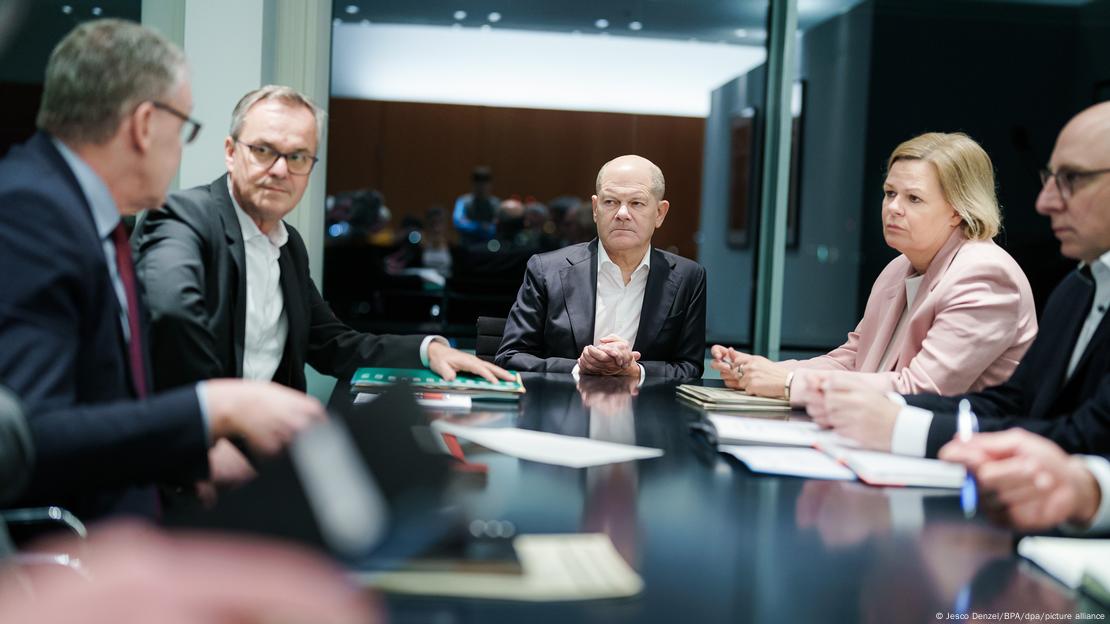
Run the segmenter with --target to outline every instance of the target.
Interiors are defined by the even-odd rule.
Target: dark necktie
[[[115,246],[118,273],[126,295],[128,325],[130,334],[128,349],[132,378],[137,396],[143,399],[147,393],[145,369],[145,361],[139,319],[140,312],[138,302],[137,289],[130,245],[125,227],[121,220],[111,235]]]

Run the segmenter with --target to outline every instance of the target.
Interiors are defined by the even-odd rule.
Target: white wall
[[[766,51],[761,47],[620,37],[505,30],[378,24],[367,25],[343,23],[333,27],[332,95],[342,97],[382,100],[706,117],[709,110],[710,91],[764,61]]]

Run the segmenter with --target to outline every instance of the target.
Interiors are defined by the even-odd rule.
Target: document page
[[[497,452],[529,461],[580,468],[663,456],[663,451],[658,449],[594,440],[587,438],[512,428],[469,427],[438,420],[431,423],[432,428],[439,433],[447,433]]]
[[[735,457],[746,465],[754,472],[770,474],[834,480],[856,480],[855,474],[830,456],[818,450],[810,448],[793,448],[754,446],[721,446],[719,450]]]

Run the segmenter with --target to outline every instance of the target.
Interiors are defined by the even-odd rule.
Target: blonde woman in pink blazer
[[[756,395],[789,399],[794,406],[803,407],[819,392],[822,380],[835,376],[850,376],[878,390],[905,393],[927,392],[952,395],[996,385],[1008,379],[1034,338],[1038,327],[1029,282],[1013,258],[992,241],[1001,226],[991,161],[983,149],[965,134],[927,133],[900,144],[890,156],[883,191],[882,215],[886,244],[902,253],[881,272],[873,285],[862,320],[843,345],[825,355],[807,360],[771,361],[717,345],[712,347],[713,363],[727,385]]]

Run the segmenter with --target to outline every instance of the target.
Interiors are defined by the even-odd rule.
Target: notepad
[[[966,470],[962,465],[939,460],[905,456],[882,452],[838,447],[825,445],[821,449],[854,472],[863,483],[879,486],[919,487],[960,489],[966,478]]]
[[[777,412],[788,411],[792,408],[786,400],[761,397],[747,394],[741,391],[727,388],[700,386],[689,384],[678,385],[676,392],[677,397],[693,403],[699,407],[709,410],[732,411],[772,411]]]
[[[746,465],[752,472],[818,479],[855,481],[856,477],[855,473],[825,453],[812,448],[795,448],[752,446],[722,446],[719,450],[735,457]]]
[[[1094,598],[1104,605],[1110,606],[1110,539],[1096,539],[1044,537],[1024,537],[1018,544],[1017,550],[1019,555],[1028,559],[1069,588],[1082,591]]]
[[[481,394],[493,397],[501,396],[509,400],[515,400],[517,396],[526,392],[518,372],[514,374],[516,378],[512,381],[499,380],[492,382],[475,375],[459,373],[454,380],[448,381],[428,369],[408,369],[363,367],[356,370],[350,382],[353,389],[373,392],[403,382],[419,388],[450,391],[454,393]]]
[[[386,592],[410,594],[522,601],[559,601],[619,598],[636,595],[642,591],[643,580],[621,557],[606,534],[541,535],[522,535],[515,538],[513,544],[523,572],[519,575],[447,572],[419,572],[359,573],[354,575],[357,581]]]
[[[823,430],[815,423],[808,421],[771,420],[767,419],[709,413],[708,418],[716,430],[719,444],[744,445],[750,444],[811,447],[821,444],[842,447],[850,447],[857,446],[854,442],[828,430]]]

